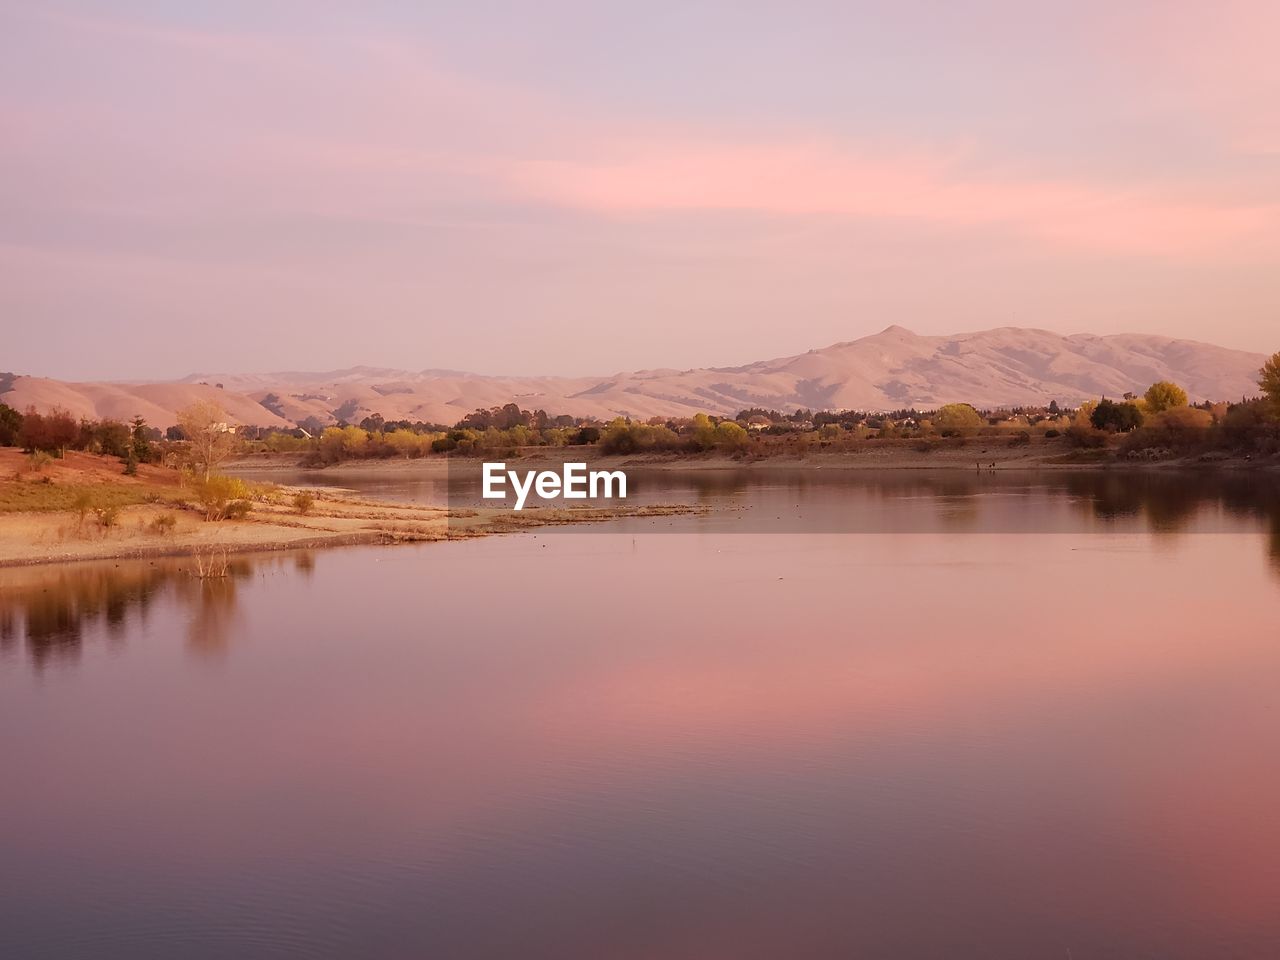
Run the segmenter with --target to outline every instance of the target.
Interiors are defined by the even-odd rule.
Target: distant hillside
[[[493,377],[443,370],[409,371],[364,367],[318,373],[198,374],[177,382],[141,384],[69,383],[30,377],[14,377],[0,400],[17,408],[63,406],[77,416],[127,418],[140,414],[157,426],[174,423],[176,410],[201,397],[219,400],[233,422],[279,427],[313,417],[325,423],[340,419],[355,422],[375,412],[386,418],[452,423],[474,409],[509,403],[553,413],[602,418],[730,414],[747,407],[881,410],[964,401],[983,407],[1077,403],[1086,399],[1141,391],[1157,380],[1170,379],[1184,386],[1193,400],[1228,400],[1253,395],[1264,356],[1191,341],[1144,335],[1061,335],[1037,329],[1009,328],[945,336],[921,336],[895,325],[877,334],[802,354],[738,367],[641,371],[604,377]]]

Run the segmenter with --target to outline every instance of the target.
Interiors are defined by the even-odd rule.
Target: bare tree
[[[202,469],[206,480],[235,449],[236,439],[234,432],[226,422],[226,414],[219,405],[211,401],[201,400],[177,412],[179,425],[190,445],[191,460],[198,469]]]

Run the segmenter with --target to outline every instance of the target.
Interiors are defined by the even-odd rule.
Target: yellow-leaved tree
[[[934,423],[938,430],[944,435],[972,432],[984,426],[986,422],[973,406],[965,403],[953,403],[945,405],[939,409],[934,419]]]
[[[194,467],[203,473],[204,479],[208,479],[236,448],[236,435],[226,421],[226,414],[217,403],[202,399],[178,412],[178,424],[189,444],[190,458]]]
[[[1144,395],[1147,411],[1156,414],[1173,408],[1186,406],[1188,402],[1188,396],[1185,390],[1176,384],[1169,381],[1160,381],[1150,386]]]

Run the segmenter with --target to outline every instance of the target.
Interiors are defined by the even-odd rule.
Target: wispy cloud
[[[1233,203],[1196,198],[1194,184],[1181,196],[1176,190],[1115,183],[975,175],[982,159],[970,150],[884,148],[855,150],[820,142],[747,143],[646,141],[615,147],[616,159],[530,163],[512,171],[513,178],[532,196],[606,214],[655,215],[671,211],[749,211],[792,217],[811,215],[925,222],[953,226],[1004,226],[1026,236],[1103,252],[1173,254],[1206,252],[1275,231],[1280,205],[1273,203]]]
[[[1192,3],[1123,8],[1082,0],[1069,38],[1014,16],[982,30],[983,63],[964,44],[886,7],[875,41],[900,46],[906,66],[870,66],[838,49],[777,45],[754,16],[736,33],[707,37],[709,55],[740,43],[752,48],[720,59],[695,110],[678,82],[657,82],[664,63],[637,56],[618,66],[555,0],[538,17],[563,26],[538,40],[473,9],[373,10],[269,4],[208,8],[197,21],[176,8],[143,18],[64,0],[61,6],[0,7],[0,124],[0,266],[11,280],[0,305],[84,331],[94,316],[147,317],[154,330],[167,302],[221,296],[243,314],[341,316],[382,295],[378,336],[390,343],[424,315],[477,318],[511,334],[534,315],[568,337],[587,318],[651,326],[657,313],[681,345],[698,336],[707,349],[688,355],[637,335],[626,358],[579,337],[575,370],[752,359],[756,349],[727,358],[717,341],[745,314],[763,321],[780,310],[810,318],[764,351],[790,352],[852,335],[891,321],[945,333],[976,317],[1101,330],[1142,328],[1203,337],[1195,318],[1229,304],[1232,343],[1265,349],[1280,301],[1279,65],[1270,48],[1280,7],[1244,2],[1209,22]],[[559,348],[546,345],[546,360],[487,355],[515,338],[496,336],[440,359],[441,365],[557,369]],[[431,344],[469,342],[474,324],[434,327]],[[275,344],[284,363],[299,336]],[[874,4],[847,17],[876,17]]]

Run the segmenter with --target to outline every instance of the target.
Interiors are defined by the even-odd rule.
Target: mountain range
[[[445,370],[412,371],[358,366],[330,372],[204,373],[169,382],[129,383],[106,382],[76,383],[0,373],[0,401],[18,409],[62,407],[78,417],[128,419],[138,415],[160,427],[176,422],[176,411],[200,398],[218,400],[231,422],[264,426],[291,426],[305,420],[358,422],[368,415],[451,424],[473,410],[513,402],[525,408],[584,417],[679,417],[701,412],[726,416],[746,407],[879,410],[932,407],[961,400],[982,408],[1043,405],[1052,400],[1069,407],[1087,399],[1142,391],[1156,380],[1171,380],[1185,387],[1192,400],[1232,400],[1257,394],[1257,376],[1265,356],[1196,342],[1149,335],[1063,335],[1043,330],[1010,327],[944,336],[921,336],[895,325],[878,333],[793,356],[734,367],[644,370],[601,377],[525,377],[489,376]]]

